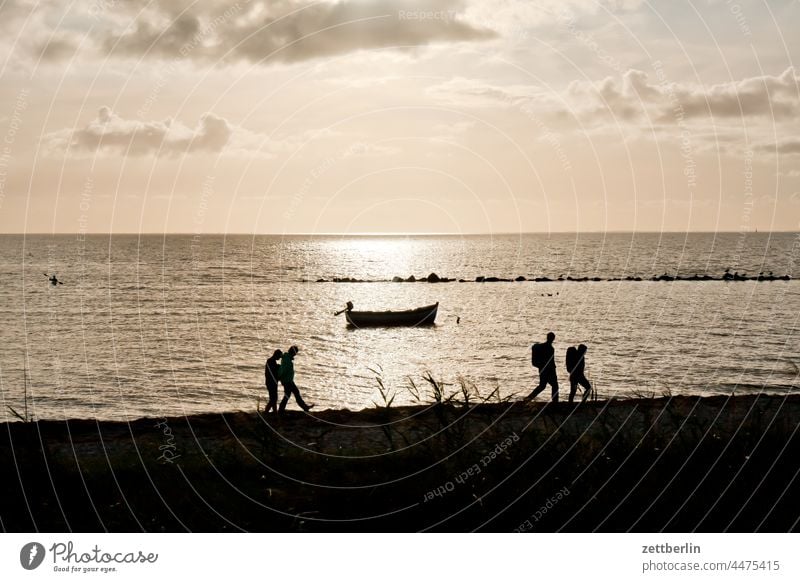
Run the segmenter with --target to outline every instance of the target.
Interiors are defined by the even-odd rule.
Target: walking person
[[[272,411],[277,414],[278,410],[278,383],[279,359],[283,356],[283,352],[279,349],[274,351],[273,355],[266,360],[264,374],[265,372],[265,382],[268,395],[268,400],[265,411],[265,415]]]
[[[299,351],[298,346],[292,346],[283,354],[278,372],[278,377],[284,388],[284,395],[279,406],[279,413],[283,413],[291,395],[294,395],[296,402],[304,411],[308,412],[314,405],[309,405],[305,403],[294,381],[294,365],[293,361],[295,356]]]
[[[532,347],[532,365],[539,369],[539,384],[526,399],[533,399],[544,390],[547,384],[551,384],[551,398],[552,402],[558,402],[559,398],[559,391],[553,344],[556,335],[552,332],[548,332],[546,343],[535,343]]]
[[[584,372],[585,364],[585,354],[588,348],[585,344],[580,344],[577,348],[573,347],[568,347],[566,354],[566,367],[569,374],[570,386],[569,402],[572,403],[577,390],[578,385],[582,386],[584,390],[582,397],[582,402],[587,400],[591,393],[592,387],[586,377]]]

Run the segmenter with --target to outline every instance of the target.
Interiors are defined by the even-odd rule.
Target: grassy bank
[[[0,456],[4,485],[0,503],[0,518],[5,531],[414,531],[426,529],[437,531],[628,531],[785,531],[797,528],[800,459],[799,448],[800,396],[744,396],[736,397],[677,397],[550,405],[514,403],[450,404],[348,411],[325,411],[312,415],[289,413],[279,421],[248,413],[137,420],[129,423],[80,420],[5,424],[0,431]]]

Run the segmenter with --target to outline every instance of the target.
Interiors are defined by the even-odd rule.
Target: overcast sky
[[[686,231],[800,230],[800,69],[793,68],[800,51],[800,2],[787,0],[662,0],[429,0],[257,1],[125,0],[0,0],[0,232],[353,233],[357,232]]]

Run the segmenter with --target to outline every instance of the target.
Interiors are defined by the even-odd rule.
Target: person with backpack
[[[551,384],[551,398],[552,402],[559,402],[559,391],[553,344],[556,335],[552,332],[548,332],[546,343],[535,343],[532,347],[532,365],[539,369],[539,384],[526,399],[533,399],[544,390],[547,384]]]
[[[278,372],[278,377],[284,388],[284,394],[279,407],[279,413],[283,413],[291,395],[294,395],[297,404],[307,413],[314,405],[310,405],[306,404],[301,396],[298,388],[294,381],[294,368],[293,361],[295,356],[299,351],[298,346],[291,346],[283,355]]]
[[[268,414],[271,410],[277,413],[278,409],[277,399],[278,397],[278,383],[279,359],[283,356],[283,352],[279,349],[274,351],[273,355],[266,360],[264,374],[265,372],[265,382],[268,394],[268,400],[264,414]]]
[[[588,348],[585,344],[581,344],[576,348],[572,346],[567,349],[566,356],[566,367],[569,375],[570,387],[569,402],[572,403],[577,390],[579,384],[585,389],[581,400],[585,402],[591,393],[592,388],[584,373],[585,363],[585,354]]]

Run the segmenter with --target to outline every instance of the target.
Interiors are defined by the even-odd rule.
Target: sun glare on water
[[[343,264],[356,264],[370,272],[397,275],[406,277],[411,274],[412,265],[416,264],[416,259],[425,249],[419,242],[406,235],[379,236],[375,235],[359,235],[330,241],[330,253],[341,257]]]

